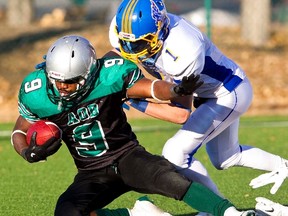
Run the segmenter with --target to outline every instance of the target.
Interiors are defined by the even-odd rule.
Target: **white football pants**
[[[233,166],[242,166],[261,170],[270,171],[274,170],[281,165],[281,158],[277,156],[254,147],[241,145],[239,143],[238,136],[239,118],[249,107],[251,103],[253,94],[251,84],[246,77],[237,88],[229,94],[219,98],[209,99],[198,107],[191,115],[188,120],[178,132],[165,143],[162,154],[166,158],[177,166],[183,174],[184,174],[190,179],[204,184],[218,194],[217,188],[210,178],[204,166],[198,161],[193,156],[200,147],[206,144],[206,150],[213,165],[219,170],[226,169]]]

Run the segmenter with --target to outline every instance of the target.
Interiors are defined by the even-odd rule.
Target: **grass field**
[[[1,135],[0,140],[0,215],[11,216],[52,216],[55,204],[58,197],[72,181],[76,171],[73,162],[64,144],[57,153],[49,158],[47,162],[42,163],[30,164],[22,159],[14,150],[10,143],[10,137]],[[276,195],[269,195],[270,185],[254,190],[249,187],[250,180],[263,172],[246,168],[233,168],[223,171],[216,170],[211,164],[204,148],[197,152],[196,157],[205,165],[213,179],[219,187],[221,192],[241,209],[253,208],[255,205],[255,197],[262,196],[284,204],[288,204],[288,198],[287,193],[288,185],[288,181],[284,182],[280,189]],[[240,143],[256,146],[268,151],[284,157],[288,157],[288,135],[287,131],[288,125],[288,116],[280,116],[276,117],[245,117],[241,119],[240,134]],[[132,120],[131,123],[136,132],[138,138],[148,151],[159,154],[165,141],[176,132],[179,126],[165,122],[149,119],[144,120]],[[191,209],[183,203],[175,200],[157,195],[149,195],[156,204],[175,216],[189,216],[197,214],[195,210]],[[120,197],[108,206],[112,208],[123,207],[132,207],[136,199],[143,195],[131,192]],[[0,124],[0,132],[8,131],[12,131],[12,124]]]

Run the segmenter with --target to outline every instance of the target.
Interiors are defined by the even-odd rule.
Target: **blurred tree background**
[[[253,46],[261,46],[265,44],[270,36],[271,20],[277,20],[284,23],[288,21],[288,0],[240,0],[240,6],[242,37],[248,40]],[[22,27],[31,24],[35,21],[35,0],[8,0],[7,9],[7,24],[10,26]],[[86,20],[87,10],[86,4],[89,1],[85,0],[70,0],[70,6],[63,12],[64,16],[71,21]],[[109,21],[113,16],[120,1],[112,0],[108,8],[106,8],[105,21]],[[206,0],[206,2],[215,2],[218,0]],[[94,0],[95,5],[96,4],[101,1]],[[272,15],[273,9],[278,11]],[[175,5],[178,4],[172,1],[170,1]],[[190,4],[194,4],[192,0]],[[210,11],[206,12],[210,14]]]
[[[252,105],[247,113],[252,115],[267,114],[271,115],[280,114],[288,114],[288,61],[288,0],[169,0],[165,0],[168,12],[179,14],[198,26],[203,32],[207,32],[209,26],[211,34],[211,40],[229,57],[236,61],[246,72],[251,81],[254,88],[254,99]],[[43,61],[42,57],[55,39],[66,34],[79,34],[90,40],[96,48],[98,57],[100,57],[111,48],[108,38],[108,30],[110,21],[114,15],[121,0],[0,0],[0,122],[10,122],[15,120],[18,114],[17,107],[17,98],[19,86],[23,78],[34,69],[35,64]],[[207,17],[210,17],[211,25],[207,25]],[[210,10],[204,9],[209,1]],[[137,117],[142,115],[136,112]],[[134,113],[129,110],[129,115]]]

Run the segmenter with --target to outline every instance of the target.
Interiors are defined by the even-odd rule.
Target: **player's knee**
[[[222,170],[225,169],[222,163],[218,163],[212,162],[213,166],[218,170]]]
[[[225,160],[220,160],[219,158],[217,159],[215,158],[211,159],[211,161],[214,167],[218,170],[224,170],[229,168],[235,166],[239,165],[239,161],[241,161],[241,152],[238,152],[227,159]]]
[[[155,189],[159,194],[163,194],[174,199],[179,200],[183,197],[191,183],[187,178],[177,172],[175,168],[172,164],[167,161],[167,164],[163,163],[163,169],[158,174],[157,178],[158,185],[156,189]],[[170,184],[167,184],[167,179],[169,179]]]
[[[188,166],[189,165],[185,164],[185,154],[181,148],[175,143],[175,139],[174,138],[170,138],[165,144],[163,149],[162,151],[162,155],[169,161],[178,167]]]
[[[223,170],[223,163],[218,159],[220,158],[218,158],[212,157],[214,158],[210,158],[210,160],[214,167],[218,170]]]
[[[54,213],[54,216],[64,216],[69,215],[74,216],[89,215],[89,213],[85,214],[81,213],[81,211],[70,201],[65,200],[61,200],[61,195],[59,199],[58,199]]]
[[[162,150],[162,154],[166,159],[170,160],[170,158],[173,158],[173,154],[172,152],[174,151],[175,145],[174,140],[175,139],[171,138],[167,140]]]
[[[75,208],[72,204],[73,203],[62,203],[61,205],[57,205],[55,209],[54,216],[63,216],[68,215],[79,216],[77,215],[81,216],[83,214],[80,214],[79,210]]]

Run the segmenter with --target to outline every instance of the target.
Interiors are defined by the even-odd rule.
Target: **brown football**
[[[53,137],[60,138],[62,137],[62,132],[60,128],[54,123],[50,121],[44,120],[40,120],[31,125],[27,132],[26,136],[26,140],[29,145],[33,134],[36,130],[37,133],[36,138],[36,144],[38,145],[42,145],[48,140]]]

